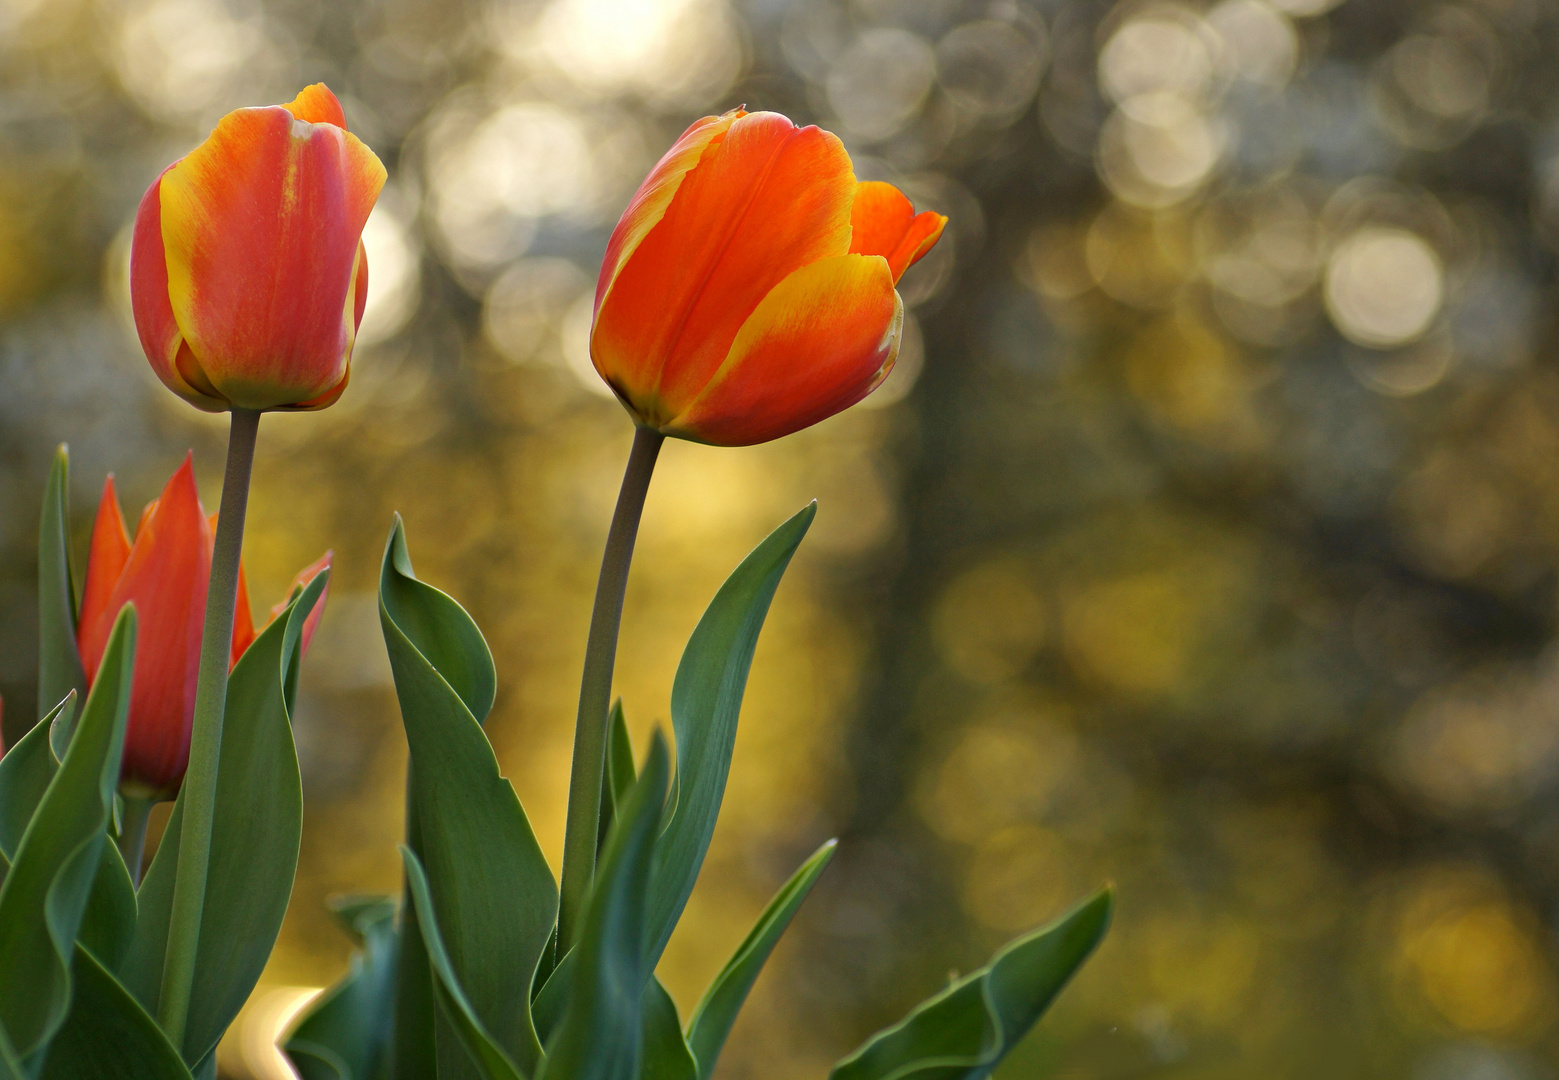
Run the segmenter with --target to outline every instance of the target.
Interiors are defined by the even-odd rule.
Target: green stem
[[[565,832],[558,930],[558,952],[561,957],[573,943],[593,879],[616,647],[628,574],[647,490],[664,435],[641,426],[636,431],[603,556],[587,643],[576,728]]]
[[[154,800],[125,795],[123,801],[122,828],[117,841],[118,847],[127,867],[133,884],[138,887],[141,879],[144,847],[150,813],[155,804]]]
[[[233,409],[227,460],[212,558],[201,647],[189,761],[181,795],[183,806],[176,875],[157,1018],[173,1045],[182,1050],[196,962],[207,881],[243,533],[259,412]]]

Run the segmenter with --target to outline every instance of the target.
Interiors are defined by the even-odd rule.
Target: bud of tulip
[[[121,787],[138,796],[169,796],[179,788],[188,760],[201,638],[213,546],[212,524],[203,511],[196,492],[191,458],[187,456],[158,498],[144,509],[132,544],[121,513],[112,476],[107,479],[93,529],[78,628],[78,643],[89,683],[95,679],[116,615],[130,601],[137,608],[138,630],[131,699],[121,770]],[[256,635],[248,605],[247,589],[240,573],[231,663],[235,664]],[[302,641],[305,648],[323,609],[324,594],[305,622]],[[301,573],[296,583],[306,583],[329,565],[330,553]],[[286,605],[272,611],[273,619]]]
[[[798,128],[782,115],[739,110],[695,122],[648,175],[610,238],[596,291],[590,350],[596,369],[643,425],[669,435],[717,445],[746,445],[770,440],[809,426],[863,399],[884,380],[897,356],[904,307],[894,287],[903,272],[937,242],[947,219],[933,212],[915,214],[909,200],[889,183],[856,181],[848,154],[835,136],[816,127]]]
[[[166,169],[148,189],[137,213],[131,250],[131,304],[142,346],[156,374],[174,392],[206,411],[324,408],[335,401],[347,385],[352,347],[366,302],[367,266],[360,235],[387,176],[377,156],[347,130],[341,106],[328,89],[316,83],[287,105],[238,109],[224,117],[204,143]]]

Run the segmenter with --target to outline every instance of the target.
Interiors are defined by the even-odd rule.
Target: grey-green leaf
[[[650,908],[651,943],[648,956],[652,969],[670,937],[691,892],[713,833],[728,775],[742,699],[758,636],[779,581],[817,512],[813,502],[780,526],[744,559],[719,590],[696,627],[683,654],[672,685],[671,710],[677,749],[676,802],[657,849]]]
[[[652,976],[645,987],[642,1004],[643,1048],[639,1080],[698,1080],[699,1072],[694,1056],[683,1033],[674,1001],[658,979]]]
[[[456,1031],[463,1046],[484,1080],[522,1080],[522,1074],[483,1025],[465,994],[442,941],[436,909],[433,905],[426,876],[416,855],[403,845],[401,851],[405,864],[408,884],[418,913],[418,923],[429,960],[441,1009]]]
[[[618,808],[636,778],[631,740],[627,728],[622,702],[618,698],[611,709],[605,767],[602,779],[602,792],[597,851],[598,861]]]
[[[191,1074],[155,1021],[117,980],[85,950],[77,948],[74,963],[74,994],[69,1014],[50,1046],[40,1080],[191,1080]]]
[[[46,486],[39,528],[38,579],[39,645],[38,716],[43,716],[73,690],[85,697],[87,682],[77,644],[77,621],[76,596],[71,556],[68,493],[68,448],[62,444],[57,449]]]
[[[0,891],[0,1022],[19,1060],[43,1049],[65,1018],[71,995],[70,965],[76,937],[106,837],[119,770],[127,718],[135,644],[135,614],[128,604],[117,618],[75,738],[19,842],[11,868]]]
[[[770,901],[745,939],[712,983],[697,1007],[689,1024],[687,1039],[696,1061],[700,1080],[709,1080],[730,1030],[755,981],[775,946],[815,883],[834,855],[838,841],[829,840],[807,859]]]
[[[302,821],[301,783],[285,692],[299,658],[303,624],[325,588],[328,572],[317,575],[297,599],[246,650],[230,676],[219,765],[211,853],[194,982],[182,1051],[186,1062],[200,1062],[208,1056],[250,994],[270,954],[284,916],[297,865]],[[119,973],[125,985],[148,1011],[156,1008],[160,990],[182,821],[182,801],[178,801],[138,894],[139,906],[135,938]]]
[[[391,1031],[396,955],[395,902],[389,897],[355,897],[333,902],[332,909],[361,944],[361,951],[353,955],[348,973],[313,1004],[289,1034],[284,1048],[303,1080],[370,1080],[379,1068],[387,1052]]]
[[[58,766],[49,744],[51,725],[62,713],[73,712],[77,696],[71,690],[51,711],[0,758],[0,858],[0,866],[8,866]]]
[[[522,1071],[534,1071],[542,1052],[530,1015],[530,987],[556,918],[558,889],[512,785],[504,778],[479,721],[492,705],[494,680],[491,656],[475,624],[454,599],[415,578],[398,517],[387,545],[380,579],[381,620],[409,747],[409,817],[414,811],[417,830],[415,852],[427,874],[430,897],[441,918],[439,932],[452,968],[476,1016]]]
[[[646,951],[648,944],[647,899],[658,823],[662,815],[669,778],[669,754],[663,737],[656,732],[644,768],[625,801],[604,852],[582,920],[580,938],[566,962],[572,965],[563,1015],[551,1037],[539,1080],[638,1080],[643,1044],[642,1017],[644,991],[651,973]]]
[[[1100,941],[1108,926],[1113,904],[1113,893],[1107,887],[1055,922],[1008,944],[983,968],[958,981],[911,1012],[903,1021],[877,1034],[833,1068],[829,1080],[983,1080],[1029,1030]]]

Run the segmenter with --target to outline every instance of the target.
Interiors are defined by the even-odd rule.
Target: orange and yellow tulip
[[[782,115],[738,110],[694,122],[645,179],[611,236],[597,285],[590,346],[595,367],[640,423],[668,435],[724,446],[764,442],[807,427],[863,399],[884,380],[897,356],[904,307],[895,287],[905,270],[936,243],[947,220],[937,213],[917,213],[899,190],[883,182],[858,182],[839,138],[814,126],[799,128]]]
[[[134,228],[130,272],[133,311],[141,344],[156,374],[173,391],[205,411],[319,409],[334,403],[347,385],[352,347],[366,302],[368,274],[361,233],[386,179],[385,169],[373,152],[347,130],[341,104],[323,84],[315,84],[287,105],[239,109],[226,115],[202,144],[166,169],[152,184],[141,201]]]
[[[197,495],[191,459],[188,455],[158,498],[143,510],[133,544],[122,516],[112,475],[107,478],[94,524],[78,625],[78,644],[89,683],[95,679],[115,617],[126,603],[135,603],[138,620],[137,650],[121,775],[122,788],[139,796],[168,797],[179,789],[188,760],[198,666],[213,542],[213,520],[204,513]],[[230,663],[235,664],[256,636],[241,572]],[[297,576],[293,585],[306,584],[331,563],[329,552]],[[306,649],[324,606],[323,594],[303,626],[302,643]],[[272,620],[286,607],[284,603],[272,609]]]

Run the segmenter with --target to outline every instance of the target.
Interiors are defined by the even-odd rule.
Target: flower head
[[[735,111],[695,122],[653,169],[632,200],[610,239],[596,290],[590,352],[597,370],[641,423],[669,435],[726,446],[764,442],[811,425],[863,399],[884,380],[897,356],[904,307],[895,287],[902,273],[937,242],[947,219],[935,213],[915,213],[909,200],[889,183],[856,181],[848,154],[835,136],[816,127],[799,128],[780,114]]]

